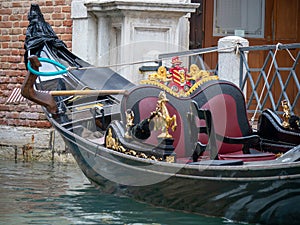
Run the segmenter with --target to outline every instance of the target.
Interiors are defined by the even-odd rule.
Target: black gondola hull
[[[61,134],[84,174],[103,191],[109,193],[128,196],[140,201],[166,208],[191,212],[203,215],[222,217],[232,220],[266,224],[297,224],[300,218],[298,211],[300,206],[300,177],[299,172],[300,162],[293,163],[288,166],[281,164],[271,164],[266,161],[266,165],[260,164],[256,165],[224,166],[198,165],[183,165],[160,162],[153,163],[149,160],[144,160],[129,156],[125,157],[120,153],[107,149],[83,139],[62,128],[56,122],[52,121],[55,127]]]
[[[32,82],[26,83],[26,78],[21,92],[28,98],[43,106],[48,119],[60,134],[83,172],[91,182],[107,193],[127,196],[160,207],[191,212],[211,216],[224,217],[232,220],[265,224],[297,224],[300,220],[300,152],[299,133],[292,131],[293,143],[284,144],[283,155],[275,159],[252,162],[245,162],[241,159],[246,156],[255,157],[264,155],[263,142],[259,142],[260,146],[253,146],[257,152],[251,155],[248,147],[242,150],[241,158],[233,160],[208,160],[204,158],[198,159],[198,154],[193,163],[190,159],[198,143],[201,129],[189,120],[193,110],[189,111],[191,100],[198,106],[195,113],[199,118],[201,107],[210,110],[216,126],[224,123],[226,129],[232,132],[227,136],[223,154],[234,156],[233,152],[225,152],[226,148],[232,150],[232,146],[249,145],[254,143],[240,141],[261,140],[253,134],[247,116],[243,93],[239,88],[229,82],[212,80],[195,88],[191,95],[184,97],[172,96],[172,91],[166,94],[169,106],[177,116],[179,129],[177,130],[178,136],[174,135],[174,152],[181,160],[169,162],[162,157],[160,161],[147,156],[153,149],[146,149],[151,145],[157,153],[165,156],[164,146],[157,146],[141,141],[135,145],[126,141],[125,132],[128,122],[124,111],[136,109],[136,118],[144,119],[155,109],[159,93],[164,89],[159,86],[136,86],[109,68],[96,68],[68,51],[44,19],[37,5],[33,5],[28,17],[30,22],[26,35],[25,45],[26,49],[25,62],[34,60],[27,53],[54,60],[67,68],[72,67],[76,69],[59,76],[39,77],[34,88]],[[118,95],[84,96],[73,95],[52,97],[48,91],[83,91],[87,88],[97,90],[126,90],[125,96]],[[120,124],[119,134],[114,129],[115,141],[125,145],[116,144],[111,148],[106,144],[109,128],[115,124]],[[286,130],[277,129],[277,124],[269,124],[267,120],[261,126],[260,137],[269,138],[263,130],[268,131],[270,127],[280,131],[275,133],[281,137]],[[139,146],[132,149],[134,153],[141,152],[148,157],[140,158],[119,150],[126,146]],[[283,144],[275,141],[270,144],[271,155],[275,158],[276,148],[283,149]],[[58,70],[57,66],[49,65],[41,69],[45,72]],[[96,140],[83,136],[84,131],[92,135],[102,133]],[[38,60],[34,69],[39,70]],[[26,76],[37,77],[29,72]],[[213,148],[216,153],[221,149]],[[142,121],[135,121],[136,125]],[[271,143],[267,140],[265,145]]]

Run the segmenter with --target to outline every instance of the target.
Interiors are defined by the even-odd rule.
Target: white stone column
[[[222,79],[230,81],[239,86],[240,68],[240,55],[237,50],[237,46],[243,47],[247,47],[249,46],[249,42],[248,40],[241,37],[235,36],[228,36],[223,38],[219,39],[218,44],[219,55],[218,56],[218,75],[220,79]]]
[[[97,60],[97,53],[95,50],[98,44],[97,39],[97,19],[87,13],[86,7],[84,6],[85,0],[73,0],[71,6],[71,18],[73,19],[72,40],[72,52],[83,59],[92,64],[95,64]]]
[[[94,38],[90,36],[94,34],[97,38],[97,44],[94,50],[97,54],[97,59],[95,65],[110,65],[128,63],[152,59],[155,60],[158,54],[163,53],[181,51],[188,49],[189,28],[188,19],[189,14],[195,11],[199,4],[193,4],[188,0],[120,0],[116,1],[112,0],[93,0],[85,3],[87,14],[91,17],[96,19],[98,25],[95,32],[87,34],[93,42]],[[128,79],[135,83],[144,78],[139,73],[139,68],[144,64],[137,64],[133,66],[123,66],[112,68],[117,72],[123,75]]]

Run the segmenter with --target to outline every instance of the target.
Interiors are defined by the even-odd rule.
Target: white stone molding
[[[157,54],[171,52],[188,49],[189,37],[189,29],[188,16],[200,5],[190,3],[190,1],[179,0],[175,1],[165,0],[120,0],[116,1],[108,0],[98,0],[78,3],[72,2],[72,10],[82,10],[83,4],[86,8],[86,13],[72,13],[72,17],[74,21],[73,47],[73,51],[94,65],[110,65],[122,63],[127,63],[144,60],[148,60],[152,57],[155,57],[154,52]],[[138,68],[143,65],[136,65],[130,68],[125,66],[112,68],[133,82],[137,83],[141,78],[138,73]]]

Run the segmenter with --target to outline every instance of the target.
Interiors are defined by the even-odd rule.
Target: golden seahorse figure
[[[163,91],[161,91],[159,95],[159,98],[157,102],[156,111],[154,112],[158,118],[162,118],[164,124],[160,127],[164,128],[162,130],[163,132],[157,137],[162,138],[172,138],[172,136],[173,135],[169,134],[168,128],[169,130],[170,126],[173,132],[175,131],[177,126],[176,115],[170,116],[169,112],[166,106],[166,102],[170,101],[166,98],[166,93]]]

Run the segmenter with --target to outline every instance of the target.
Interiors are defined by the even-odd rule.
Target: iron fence
[[[297,75],[297,70],[300,71],[299,65],[300,51],[300,43],[295,44],[282,44],[245,47],[239,47],[240,59],[240,70],[239,87],[245,91],[247,112],[255,114],[261,112],[266,108],[270,108],[279,114],[282,114],[281,101],[286,100],[291,110],[292,114],[295,110],[299,112],[300,110],[300,92],[299,75]],[[190,56],[190,63],[194,63],[197,62],[204,70],[204,68],[217,75],[218,73],[218,62],[216,68],[208,69],[204,61],[203,56],[205,54],[214,52],[218,52],[218,47],[212,47],[208,48],[205,48],[173,53],[163,54],[159,55],[159,61],[174,56]],[[279,65],[280,61],[276,58],[277,52],[286,51],[286,55],[290,60],[290,65]],[[255,68],[249,66],[249,61],[253,60],[254,56],[249,53],[261,53],[261,65]],[[291,88],[294,90],[292,94],[288,93]]]
[[[240,81],[239,85],[242,90],[246,90],[248,98],[247,101],[247,108],[248,112],[256,114],[259,113],[267,107],[272,109],[280,114],[282,113],[281,106],[281,101],[286,100],[292,112],[297,108],[299,111],[300,101],[300,93],[299,74],[298,76],[296,70],[299,65],[300,51],[300,43],[295,44],[282,44],[261,46],[243,47],[239,48],[241,60],[240,73]],[[248,62],[250,60],[250,52],[263,51],[266,55],[266,56],[261,67],[257,68],[250,68]],[[279,51],[286,51],[286,57],[290,57],[291,65],[289,66],[283,65],[285,66],[280,65],[276,56]],[[293,89],[295,94],[288,94],[289,87]],[[274,96],[275,89],[279,96]],[[248,61],[246,56],[249,52],[249,59]],[[253,109],[253,105],[255,105],[256,109]]]
[[[206,70],[216,75],[218,75],[218,63],[215,68],[211,68],[208,66],[207,66],[203,57],[204,54],[215,53],[213,52],[218,52],[218,47],[207,47],[209,48],[194,49],[186,51],[169,53],[164,54],[160,54],[158,58],[160,59],[158,60],[170,59],[175,56],[184,57],[184,56],[189,57],[189,64],[197,64],[201,70]]]

